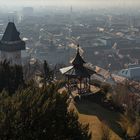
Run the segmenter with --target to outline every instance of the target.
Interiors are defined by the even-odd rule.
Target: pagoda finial
[[[77,48],[79,48],[79,44],[77,44]]]
[[[79,48],[80,48],[79,44],[77,44],[77,51],[79,54]]]

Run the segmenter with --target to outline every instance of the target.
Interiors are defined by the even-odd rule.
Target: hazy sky
[[[22,5],[60,5],[58,6],[63,5],[70,5],[85,6],[90,5],[92,7],[100,6],[103,7],[106,5],[111,6],[123,5],[128,6],[126,5],[131,6],[140,5],[140,0],[0,0],[0,5],[9,5],[7,6],[13,5],[17,5],[15,4]]]

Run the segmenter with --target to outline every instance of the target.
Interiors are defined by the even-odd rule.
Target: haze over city
[[[140,140],[140,0],[0,0],[0,140],[92,140]]]
[[[33,5],[31,6],[35,5],[33,6],[45,5],[62,6],[74,5],[77,6],[87,6],[95,8],[99,7],[112,6],[110,7],[119,6],[128,6],[133,7],[138,6],[139,3],[140,5],[140,1],[138,0],[38,0],[40,1],[36,0],[3,0],[5,1],[1,0],[0,1],[0,3],[4,5],[10,6],[15,5],[13,6],[17,5],[21,6],[26,5],[27,6],[31,5],[29,6]]]

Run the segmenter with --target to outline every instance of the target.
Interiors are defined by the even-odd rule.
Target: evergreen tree
[[[13,93],[18,89],[18,87],[24,84],[23,75],[22,66],[14,65],[15,66],[10,65],[10,63],[9,62],[5,60],[6,61],[1,62],[0,65],[0,91],[2,91],[4,89],[8,91],[8,92],[12,94]]]
[[[3,140],[89,140],[91,137],[90,133],[89,135],[88,125],[83,125],[78,121],[78,117],[74,112],[67,109],[69,104],[67,102],[68,98],[67,93],[60,94],[58,93],[59,85],[59,84],[54,85],[54,84],[48,86],[41,89],[32,87],[28,87],[27,89],[22,90],[18,90],[16,93],[9,97],[6,93],[6,91],[4,91],[0,95],[0,138]]]
[[[50,82],[49,83],[54,79],[54,70],[51,70],[46,60],[44,60],[44,64],[43,65],[44,69],[44,73],[46,82]]]

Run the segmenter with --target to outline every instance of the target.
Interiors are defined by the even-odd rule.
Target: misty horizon
[[[138,0],[116,0],[118,1],[114,0],[39,0],[41,1],[33,0],[11,0],[13,1],[9,0],[4,0],[6,1],[0,0],[1,7],[2,6],[9,6],[7,7],[16,6],[67,6],[71,5],[79,7],[87,7],[87,6],[92,8],[96,8],[113,7],[139,7],[140,1]]]

